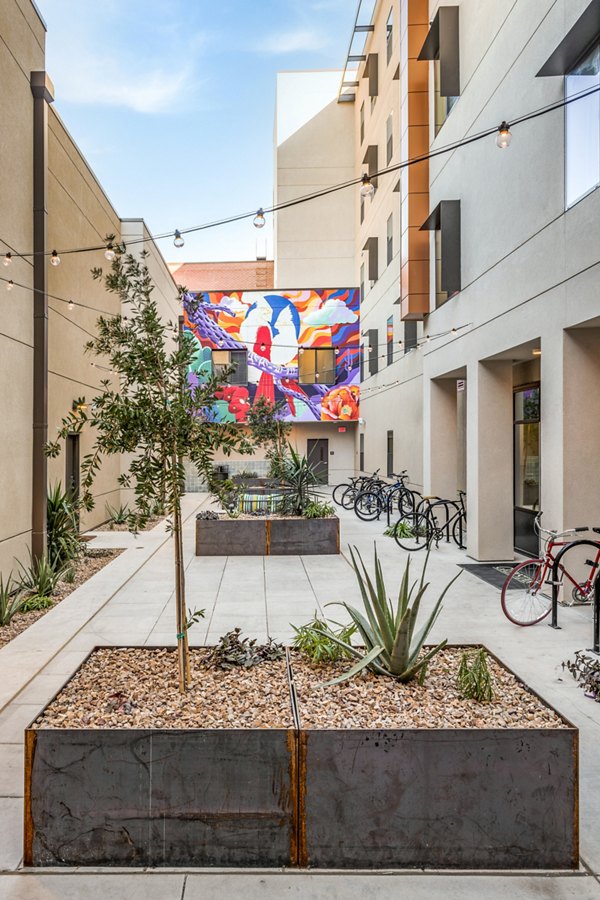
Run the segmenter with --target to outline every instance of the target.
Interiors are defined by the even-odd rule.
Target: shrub
[[[241,638],[241,628],[236,628],[222,636],[208,658],[210,664],[225,670],[241,667],[248,668],[266,661],[276,660],[285,658],[285,650],[283,646],[274,642],[269,638],[266,644],[258,645],[256,639]]]
[[[352,652],[342,645],[350,643],[352,637],[356,632],[356,625],[352,624],[345,626],[319,619],[316,614],[312,621],[299,627],[291,626],[296,634],[293,643],[293,648],[304,654],[314,662],[328,662],[335,661],[345,658],[352,658]],[[331,625],[338,625],[338,630],[332,630]]]
[[[116,525],[124,525],[128,523],[130,516],[130,511],[127,504],[121,504],[117,507],[113,507],[108,503],[106,503],[106,511],[110,527],[112,528]]]
[[[431,649],[423,652],[423,646],[441,610],[443,598],[460,573],[448,584],[436,602],[432,611],[422,627],[415,634],[415,629],[421,601],[429,585],[424,582],[428,557],[425,561],[420,580],[409,587],[410,556],[407,561],[399,592],[396,609],[387,595],[381,565],[375,548],[375,585],[369,575],[358,551],[350,549],[353,565],[365,608],[366,616],[346,602],[338,603],[348,611],[364,642],[364,649],[353,647],[346,642],[339,641],[345,648],[350,650],[359,660],[352,668],[327,684],[336,684],[352,677],[367,668],[376,674],[390,676],[404,683],[417,677],[423,682],[429,662],[447,644],[445,639]],[[330,634],[332,640],[339,640]],[[359,568],[356,555],[361,563]]]
[[[580,650],[575,652],[575,661],[568,660],[562,663],[563,671],[566,667],[578,683],[578,686],[584,690],[585,696],[600,703],[600,662],[587,654]]]
[[[77,515],[75,498],[72,491],[63,491],[61,483],[57,482],[49,491],[47,499],[47,549],[48,558],[54,566],[60,567],[77,558],[82,553],[82,543],[79,536],[79,525]]]
[[[20,572],[17,578],[17,584],[20,590],[24,591],[28,596],[26,603],[33,598],[49,598],[55,590],[58,583],[65,575],[70,566],[66,564],[62,566],[54,565],[45,554],[36,561],[30,552],[30,561],[28,567],[18,562]]]
[[[487,662],[487,655],[485,650],[482,648],[474,652],[466,651],[462,654],[457,677],[459,690],[463,698],[475,700],[482,703],[491,701],[494,695],[492,677]]]
[[[280,470],[280,477],[286,489],[280,503],[280,511],[285,514],[303,516],[307,507],[314,499],[311,495],[311,489],[317,482],[316,473],[306,457],[300,455],[289,442],[287,453],[281,461]]]
[[[330,517],[335,515],[335,508],[330,504],[325,502],[321,502],[317,500],[311,500],[307,505],[303,514],[305,518],[321,518]]]
[[[16,614],[22,611],[26,600],[26,597],[18,591],[12,580],[12,574],[10,574],[5,582],[0,574],[0,626],[8,625]]]

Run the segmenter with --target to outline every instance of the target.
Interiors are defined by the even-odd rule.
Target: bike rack
[[[598,572],[594,580],[594,605],[593,628],[593,647],[590,652],[592,652],[597,655],[600,655],[600,572]]]
[[[558,580],[558,568],[563,556],[570,550],[578,546],[593,546],[597,551],[600,547],[600,542],[587,539],[579,539],[570,542],[560,549],[555,558],[552,568],[552,615],[549,627],[560,630],[558,623],[558,590],[561,583]],[[600,601],[598,597],[598,593],[600,589],[598,585],[599,579],[597,574],[594,582],[595,594],[595,608],[594,613],[596,618],[596,607]],[[596,644],[596,621],[594,623],[594,644]]]

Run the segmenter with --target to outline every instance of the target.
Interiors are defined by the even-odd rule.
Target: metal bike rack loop
[[[558,570],[563,556],[570,550],[578,546],[589,546],[594,547],[597,551],[600,547],[600,541],[595,541],[588,539],[579,539],[570,542],[560,549],[554,560],[552,568],[552,616],[549,626],[555,629],[560,629],[558,622],[558,591],[561,583],[558,579]],[[596,577],[595,584],[595,595],[599,589],[597,585],[598,577]],[[594,628],[594,643],[596,643],[596,628]]]

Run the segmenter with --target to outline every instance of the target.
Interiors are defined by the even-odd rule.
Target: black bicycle
[[[400,547],[411,552],[431,547],[433,543],[438,547],[440,542],[453,540],[460,549],[466,549],[466,515],[465,492],[459,491],[457,501],[441,499],[436,497],[424,497],[412,513],[400,517],[394,527],[394,538]]]
[[[373,521],[379,518],[386,511],[389,525],[393,513],[403,516],[408,514],[414,510],[415,502],[414,494],[405,484],[410,479],[405,469],[402,473],[391,475],[396,481],[389,483],[373,484],[356,495],[354,502],[354,510],[358,518],[364,521]]]

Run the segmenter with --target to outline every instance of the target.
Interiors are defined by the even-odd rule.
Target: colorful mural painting
[[[212,292],[184,295],[184,329],[192,334],[197,344],[196,356],[188,372],[188,381],[192,385],[210,376],[217,366],[236,366],[236,373],[217,394],[214,416],[220,421],[245,422],[249,408],[259,397],[282,405],[282,417],[290,421],[349,421],[359,419],[359,289],[345,289],[294,290],[259,292]]]

